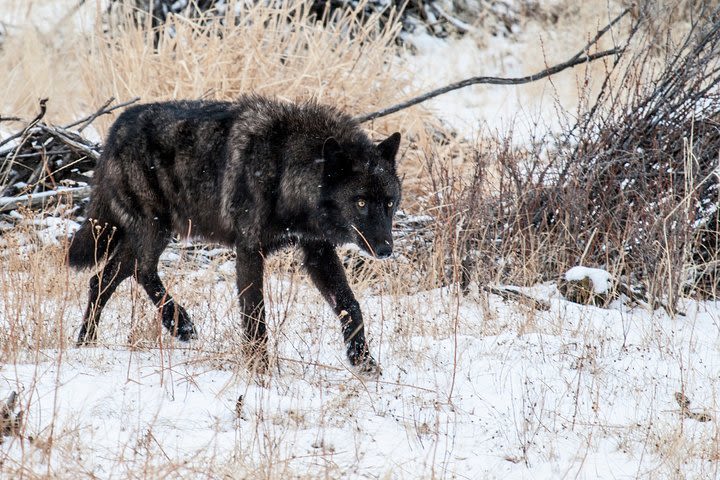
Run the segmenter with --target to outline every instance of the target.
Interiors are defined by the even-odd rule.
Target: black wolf
[[[294,244],[303,250],[305,267],[317,287],[339,317],[350,363],[370,371],[378,369],[366,343],[362,315],[334,246],[350,242],[379,259],[392,254],[391,224],[401,196],[395,161],[401,137],[397,132],[375,145],[352,118],[335,108],[314,103],[292,104],[257,96],[244,96],[235,102],[183,101],[138,105],[123,112],[111,128],[93,178],[94,186],[85,221],[71,240],[68,262],[75,268],[101,266],[90,281],[89,298],[77,344],[94,343],[100,312],[121,281],[133,275],[161,311],[162,324],[181,340],[187,341],[197,334],[186,310],[170,297],[157,273],[158,258],[174,234],[187,235],[235,247],[236,255],[237,285],[247,346],[262,368],[267,363],[267,337],[263,301],[263,267],[266,256],[280,248]]]

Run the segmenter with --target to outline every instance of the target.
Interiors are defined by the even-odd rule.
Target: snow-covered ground
[[[201,338],[186,346],[166,336],[134,349],[127,345],[131,326],[140,323],[146,338],[153,338],[152,308],[129,281],[118,291],[103,315],[100,347],[72,348],[84,305],[62,302],[64,310],[51,335],[66,348],[25,350],[0,368],[0,396],[17,390],[26,418],[22,437],[7,437],[1,448],[5,469],[61,477],[83,475],[98,478],[157,477],[173,473],[189,477],[342,478],[715,478],[719,459],[717,416],[720,394],[720,304],[688,302],[683,306],[686,315],[670,318],[664,311],[648,312],[618,300],[607,309],[576,305],[563,299],[551,283],[524,291],[551,304],[550,311],[534,311],[523,305],[476,293],[463,298],[447,288],[408,295],[381,294],[396,280],[391,269],[360,296],[373,349],[384,370],[380,378],[358,376],[345,362],[337,321],[304,277],[271,274],[267,287],[272,349],[277,358],[272,374],[261,382],[247,374],[240,356],[232,261],[227,259],[208,264],[166,253],[163,270],[171,273],[172,290],[197,322]],[[690,410],[711,415],[709,423],[686,418],[675,397],[679,391],[691,400]],[[37,329],[43,318],[23,318],[20,323]],[[6,330],[18,320],[0,316],[0,328]],[[78,274],[67,281],[85,284],[88,275]]]

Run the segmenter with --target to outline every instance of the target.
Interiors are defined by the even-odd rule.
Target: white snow
[[[107,6],[107,0],[96,0],[84,2],[78,9],[79,0],[28,1],[24,0],[0,0],[0,21],[6,28],[9,34],[13,34],[28,25],[38,29],[44,33],[58,34],[60,29],[69,27],[76,31],[90,32],[95,26],[96,13],[103,11]]]
[[[570,281],[580,281],[586,278],[590,279],[595,293],[600,294],[604,294],[609,290],[612,279],[612,275],[607,271],[602,269],[579,266],[576,266],[569,269],[565,274],[565,280]]]
[[[164,335],[162,347],[132,349],[125,345],[130,326],[148,305],[135,305],[130,285],[121,288],[102,317],[100,347],[76,349],[69,343],[76,333],[83,305],[67,305],[60,336],[68,340],[66,348],[30,350],[0,367],[0,397],[16,389],[27,412],[26,436],[42,439],[55,432],[54,454],[45,455],[37,442],[9,437],[1,448],[8,460],[37,472],[62,473],[72,457],[87,475],[124,479],[129,472],[169,470],[170,466],[186,476],[199,469],[211,478],[227,469],[242,477],[262,469],[282,478],[330,476],[334,478],[557,478],[567,475],[582,478],[636,478],[670,471],[696,478],[712,476],[715,466],[707,461],[715,444],[717,424],[683,420],[673,394],[682,391],[693,401],[691,407],[716,412],[720,391],[717,370],[720,365],[720,304],[688,302],[686,318],[671,319],[663,313],[624,308],[606,310],[564,302],[550,284],[525,291],[552,304],[550,312],[532,312],[491,295],[488,302],[458,296],[446,289],[404,296],[361,295],[372,347],[385,372],[379,379],[359,377],[346,365],[336,319],[307,281],[268,278],[271,349],[280,359],[266,386],[257,383],[246,373],[238,353],[237,310],[232,276],[203,287],[201,300],[185,304],[199,327],[200,339],[184,346]],[[177,285],[173,288],[179,301],[192,293]],[[243,396],[239,418],[235,411],[239,396]],[[203,274],[192,267],[187,276]]]
[[[408,76],[416,87],[422,91],[431,90],[459,80],[479,75],[511,75],[517,72],[517,64],[511,56],[505,54],[510,44],[498,39],[499,44],[506,43],[499,48],[480,48],[469,35],[459,38],[439,39],[422,32],[408,37],[408,41],[417,49],[416,53],[406,56],[407,67],[410,72]],[[483,85],[469,87],[449,93],[428,102],[424,105],[462,134],[471,137],[486,126],[493,130],[506,131],[516,114],[520,110],[513,89]]]

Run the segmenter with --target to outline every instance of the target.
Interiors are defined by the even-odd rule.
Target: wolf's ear
[[[325,176],[336,176],[341,175],[347,172],[351,169],[351,163],[350,159],[334,137],[330,137],[325,140],[323,147],[323,170]]]
[[[382,158],[390,162],[394,165],[396,156],[400,145],[401,135],[399,132],[395,132],[386,139],[380,143],[379,143],[377,147],[379,151]]]

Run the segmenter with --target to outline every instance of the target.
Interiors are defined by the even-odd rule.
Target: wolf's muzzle
[[[384,259],[391,256],[393,250],[393,246],[391,242],[385,241],[377,244],[374,250],[376,257],[380,259]]]

